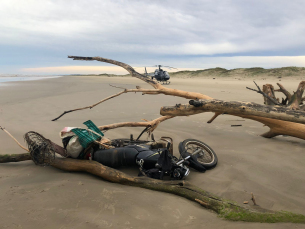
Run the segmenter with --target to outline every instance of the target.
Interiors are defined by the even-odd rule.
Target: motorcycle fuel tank
[[[136,162],[145,169],[148,169],[155,168],[155,166],[162,151],[155,151],[149,150],[147,151],[143,151],[138,154],[136,158]],[[143,165],[142,163],[143,161]]]

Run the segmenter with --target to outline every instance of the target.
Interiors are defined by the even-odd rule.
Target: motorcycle
[[[111,146],[114,148],[97,150],[91,155],[92,159],[107,166],[114,168],[118,168],[124,166],[139,166],[140,171],[140,175],[142,175],[157,179],[162,179],[166,176],[168,176],[172,179],[182,179],[190,174],[189,167],[196,169],[197,171],[204,172],[208,169],[214,168],[217,164],[218,160],[216,155],[212,148],[201,141],[194,139],[187,139],[179,143],[179,151],[180,155],[179,158],[173,155],[173,140],[168,137],[162,137],[156,142],[152,133],[152,141],[139,140],[144,130],[136,140],[134,140],[132,134],[129,139],[115,139],[111,140]]]
[[[46,166],[50,164],[55,158],[56,153],[64,157],[70,157],[80,159],[90,159],[98,162],[104,165],[114,168],[118,168],[124,166],[138,166],[140,170],[140,176],[146,176],[157,179],[162,179],[167,176],[171,179],[182,179],[190,174],[189,166],[200,172],[204,172],[208,169],[214,168],[217,164],[218,160],[216,155],[212,148],[203,142],[195,139],[187,139],[179,143],[179,158],[173,155],[173,140],[169,137],[162,137],[156,141],[151,133],[151,140],[140,140],[140,138],[147,129],[146,127],[135,140],[132,134],[129,139],[114,139],[112,140],[104,139],[103,136],[95,132],[95,136],[100,138],[91,138],[89,142],[86,140],[93,136],[91,131],[83,129],[77,130],[73,129],[76,133],[80,130],[82,134],[87,133],[91,133],[86,135],[77,134],[78,140],[82,143],[87,143],[77,157],[73,157],[66,146],[74,137],[74,135],[66,137],[62,139],[64,148],[43,137],[43,136],[35,132],[31,131],[25,134],[25,138],[33,161],[38,165]],[[99,141],[102,139],[107,140],[107,144],[103,144]],[[88,126],[92,125],[92,121],[91,123],[85,122]],[[98,130],[95,125],[95,130]]]

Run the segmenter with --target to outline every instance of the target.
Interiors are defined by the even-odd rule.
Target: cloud
[[[305,33],[305,15],[302,11],[305,7],[305,1],[301,0],[253,0],[248,1],[240,0],[178,0],[174,1],[168,0],[143,1],[135,0],[107,0],[99,1],[89,0],[85,1],[77,0],[47,0],[43,1],[35,0],[1,0],[0,5],[0,47],[23,47],[34,51],[26,53],[19,51],[17,56],[27,56],[33,60],[45,58],[44,67],[48,62],[46,55],[53,59],[70,54],[92,56],[100,55],[116,59],[131,60],[136,63],[145,58],[153,60],[176,59],[200,56],[265,56],[276,55],[280,56],[295,55],[302,55],[305,51],[305,44],[303,40]],[[0,66],[9,51],[0,54]],[[15,58],[11,60],[18,65],[22,64],[22,60]]]
[[[203,69],[211,68],[220,67],[228,69],[241,68],[249,68],[256,67],[271,68],[275,68],[291,66],[304,67],[305,65],[305,56],[234,56],[232,57],[200,57],[194,58],[187,60],[176,61],[175,66],[182,67],[195,67]]]
[[[101,74],[105,73],[112,74],[128,74],[128,72],[124,69],[120,67],[116,66],[59,66],[57,67],[46,67],[28,68],[24,68],[20,70],[20,71],[24,73],[37,74],[87,74]]]
[[[297,66],[301,67],[305,65],[305,56],[237,56],[235,57],[200,57],[193,59],[185,59],[181,61],[173,60],[167,60],[176,67],[177,67],[179,71],[188,70],[195,70],[219,67],[230,69],[239,68],[242,66],[246,68],[256,67],[273,68],[281,67],[286,66]],[[101,74],[105,73],[112,74],[120,74],[118,75],[128,74],[128,72],[122,68],[117,66],[89,66],[61,66],[49,67],[27,68],[20,69],[20,73],[27,74]],[[144,67],[133,66],[139,73],[144,73]],[[155,67],[147,67],[147,72],[153,72],[155,69]],[[177,71],[173,70],[165,69],[168,71]]]

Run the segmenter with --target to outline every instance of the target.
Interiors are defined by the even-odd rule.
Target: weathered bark
[[[17,162],[28,160],[32,160],[31,159],[30,153],[24,153],[22,154],[10,154],[0,155],[0,163]]]
[[[273,85],[269,84],[265,84],[264,86],[263,84],[263,92],[269,96],[269,97],[275,99],[273,100],[277,100],[277,98],[276,98],[274,93],[274,89]],[[264,104],[267,105],[274,105],[274,103],[269,99],[265,97],[263,97],[264,99]]]
[[[301,81],[296,91],[291,95],[281,84],[277,83],[277,84],[279,87],[280,88],[274,91],[281,92],[286,96],[286,99],[283,99],[282,104],[282,105],[286,105],[287,101],[288,101],[287,109],[288,108],[294,110],[304,110],[304,107],[299,106],[301,105],[304,100],[302,97],[304,91],[305,85],[305,81]]]
[[[248,119],[254,120],[262,123],[270,128],[270,130],[260,136],[267,138],[271,138],[280,135],[286,135],[298,138],[303,139],[305,140],[305,125],[302,125],[298,123],[296,123],[285,121],[268,118],[255,116],[247,116]],[[242,115],[236,115],[243,118],[246,118]]]
[[[270,131],[261,135],[263,137],[270,138],[274,137],[278,135],[286,135],[296,137],[305,140],[305,125],[299,123],[288,121],[279,120],[280,118],[287,119],[286,115],[279,113],[275,106],[269,106],[269,110],[258,110],[254,112],[250,111],[253,109],[255,110],[256,107],[266,109],[267,106],[262,106],[264,105],[250,103],[226,102],[218,100],[203,101],[203,107],[196,107],[192,105],[185,105],[166,107],[162,107],[160,111],[161,115],[167,115],[182,116],[201,113],[202,112],[212,111],[215,112],[220,110],[224,113],[228,112],[232,115],[253,120],[260,122],[269,127]],[[293,111],[288,109],[289,112],[290,120],[299,119],[293,116],[293,112],[299,113],[302,111]],[[301,112],[303,113],[303,122],[305,121],[304,116],[305,112]],[[280,107],[280,111],[282,109],[287,109],[288,108]]]
[[[279,86],[279,89],[275,90],[277,92],[281,92],[285,95],[289,102],[291,99],[292,95],[279,83],[276,84]]]
[[[257,82],[253,81],[257,88],[257,89],[258,90],[247,87],[246,88],[250,90],[255,91],[258,93],[263,95],[265,103],[267,101],[266,105],[280,105],[280,104],[276,98],[271,93],[271,97],[268,93],[269,93],[267,90],[267,94],[264,90],[264,88],[265,84],[263,87],[263,92],[260,88],[256,83]],[[265,89],[266,91],[266,88]]]
[[[164,116],[160,117],[151,121],[141,122],[125,122],[112,124],[108,125],[101,126],[97,127],[102,131],[103,130],[108,130],[117,128],[122,127],[149,127],[148,131],[150,132],[154,132],[152,131],[155,130],[160,123],[166,120],[173,118],[172,116]]]
[[[293,110],[299,110],[300,108],[299,104],[300,105],[302,101],[302,96],[304,91],[305,85],[305,81],[301,81],[299,85],[296,92],[294,92],[294,93],[289,101],[288,105],[288,109],[289,108]]]
[[[227,101],[219,100],[213,99],[215,100],[190,100],[190,104],[198,104],[194,106],[189,104],[176,106],[167,106],[161,107],[160,112],[161,115],[172,116],[186,116],[200,113],[205,112],[214,112],[235,115],[243,115],[246,119],[247,115],[248,115],[275,119],[292,122],[305,124],[305,112],[298,110],[293,110],[280,106],[267,106],[255,103],[247,102]]]

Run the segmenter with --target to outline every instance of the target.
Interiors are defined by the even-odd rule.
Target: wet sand
[[[157,228],[305,228],[305,225],[231,222],[220,219],[216,214],[203,208],[198,204],[174,195],[111,183],[86,173],[69,173],[50,167],[35,166],[30,160],[25,162],[0,164],[0,228]],[[272,210],[282,210],[305,214],[305,152],[305,141],[290,137],[279,136],[273,139],[266,139],[258,136],[269,130],[260,123],[227,115],[221,115],[211,124],[205,123],[213,116],[212,112],[188,117],[176,117],[161,124],[155,132],[155,138],[168,135],[174,139],[174,153],[178,155],[178,142],[188,138],[199,139],[212,147],[217,154],[219,162],[217,167],[204,173],[192,171],[187,180],[208,191],[227,199],[231,199],[242,205],[243,201],[248,201],[251,206],[251,191],[255,194],[257,203],[262,207]],[[24,133],[32,130],[38,132],[60,145],[59,131],[66,126],[83,126],[83,122],[90,119],[98,125],[127,121],[151,120],[159,117],[160,106],[172,105],[189,102],[182,98],[158,95],[125,94],[104,103],[92,109],[70,113],[55,122],[50,121],[66,110],[90,105],[121,90],[109,86],[109,84],[135,89],[135,84],[146,88],[150,87],[137,79],[130,78],[90,77],[77,76],[24,82],[12,82],[4,87],[0,87],[0,125],[5,127],[22,143]],[[226,100],[252,101],[262,103],[262,96],[244,87],[255,87],[252,80],[239,80],[226,78],[218,79],[173,79],[168,87],[203,93],[214,98]],[[0,154],[24,152],[4,132],[0,132]],[[122,128],[106,132],[106,136],[110,138],[128,137],[131,132],[135,136],[141,132],[142,128]],[[291,92],[296,89],[300,81],[299,77],[280,80],[282,84]],[[260,80],[255,81],[260,85],[267,83],[277,83],[278,79]],[[132,175],[138,175],[137,169],[125,169],[124,171]],[[243,125],[237,127],[230,125]]]

